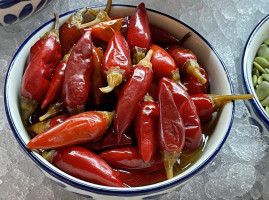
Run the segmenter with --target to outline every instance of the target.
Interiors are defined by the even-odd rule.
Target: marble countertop
[[[268,150],[269,140],[266,133],[261,133],[258,128],[250,122],[251,117],[243,102],[239,100],[236,104],[234,122],[229,136],[224,146],[216,157],[197,175],[181,187],[165,196],[161,199],[184,199],[196,200],[219,199],[252,199],[256,200],[269,199],[269,148]],[[54,0],[50,5],[32,17],[21,22],[7,27],[0,27],[0,120],[0,199],[11,200],[20,200],[85,199],[84,197],[71,193],[56,185],[43,175],[22,150],[19,146],[10,128],[5,115],[4,104],[4,79],[11,59],[24,40],[35,30],[53,16],[54,11],[61,14],[80,7],[106,4],[106,0],[93,0],[89,1],[77,0]],[[205,0],[145,0],[146,7],[166,13],[182,21],[196,30],[212,44],[220,55],[226,65],[231,76],[234,87],[235,93],[243,93],[241,70],[241,59],[244,46],[249,35],[258,22],[269,13],[269,5],[267,0],[229,0],[225,1]],[[113,0],[114,4],[125,4],[138,5],[142,0]]]

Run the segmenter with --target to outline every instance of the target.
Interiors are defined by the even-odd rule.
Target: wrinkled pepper
[[[123,81],[128,79],[132,70],[132,66],[129,47],[126,41],[123,37],[119,32],[116,32],[111,39],[109,43],[105,52],[103,60],[102,65],[103,76],[107,79],[108,85],[107,87],[100,88],[101,91],[105,93],[111,92],[113,89]]]
[[[101,153],[98,155],[102,158],[108,163],[114,167],[122,169],[130,169],[140,171],[148,172],[152,172],[162,170],[164,169],[164,167],[161,156],[159,152],[156,152],[153,156],[149,162],[145,163],[142,158],[142,157],[139,153],[138,148],[135,146],[129,146],[131,147],[126,147],[115,149],[108,150]]]
[[[139,152],[146,163],[150,161],[151,157],[155,154],[156,150],[156,146],[155,142],[157,138],[156,137],[156,133],[159,116],[159,108],[157,103],[148,101],[144,101],[146,102],[142,102],[137,112],[135,119],[135,132],[137,140]]]
[[[73,116],[67,119],[62,123],[54,127],[43,132],[35,137],[27,144],[27,148],[32,149],[45,149],[43,150],[62,147],[92,141],[96,139],[104,134],[111,123],[114,113],[110,112],[87,111],[87,112],[81,113]]]
[[[128,30],[127,37],[128,44],[131,50],[133,58],[133,64],[135,64],[139,62],[143,57],[145,57],[146,52],[149,50],[151,43],[151,36],[148,19],[146,8],[144,3],[140,3],[135,10],[131,16]]]
[[[84,148],[75,146],[60,148],[55,151],[52,156],[51,163],[58,168],[63,171],[77,178],[93,183],[107,186],[116,187],[126,187],[115,171],[101,158],[90,151]]]
[[[200,72],[200,67],[197,61],[197,58],[195,54],[190,50],[181,46],[177,45],[170,45],[165,49],[174,59],[179,69],[179,73],[183,76],[187,75],[188,74],[195,77],[203,84],[205,84],[207,81],[204,77]]]
[[[179,111],[177,108],[177,103],[173,94],[173,89],[171,86],[170,80],[166,78],[162,78],[159,83],[158,98],[159,107],[160,111],[159,124],[159,128],[157,133],[158,137],[157,136],[158,142],[158,146],[161,151],[163,160],[165,167],[168,179],[173,178],[173,166],[177,161],[185,144],[185,133],[186,131],[184,123]]]
[[[52,31],[45,33],[41,40],[44,40],[36,53],[30,61],[23,76],[21,85],[20,89],[21,93],[21,99],[20,103],[21,109],[21,115],[24,125],[26,125],[29,118],[32,114],[36,108],[38,104],[41,104],[44,98],[49,87],[50,82],[53,71],[59,63],[62,57],[62,52],[61,47],[59,41],[59,18],[57,14],[55,14],[55,27]]]
[[[62,91],[62,98],[67,109],[67,110],[71,115],[79,113],[84,111],[86,101],[87,101],[90,88],[90,79],[92,70],[93,60],[93,50],[91,36],[91,32],[87,30],[79,40],[74,47],[71,53],[66,66],[63,84]]]
[[[225,104],[230,101],[234,100],[238,100],[249,99],[253,98],[253,95],[249,94],[241,95],[226,95],[206,94],[197,94],[195,95],[191,95],[191,97],[197,109],[201,122],[203,123],[207,122],[211,120],[214,112],[215,112]]]
[[[113,125],[114,129],[116,133],[117,141],[120,142],[122,136],[131,124],[135,117],[135,115],[140,103],[147,92],[151,83],[153,77],[152,66],[150,60],[153,52],[150,49],[146,57],[139,62],[134,68],[132,75],[125,84],[120,93],[120,94],[115,111],[115,115]]]

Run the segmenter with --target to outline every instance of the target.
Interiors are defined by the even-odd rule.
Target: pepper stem
[[[48,151],[43,151],[42,153],[42,157],[48,161],[49,162],[51,162],[52,157],[55,151],[56,150],[52,150]]]
[[[184,68],[186,69],[186,73],[195,77],[203,84],[204,84],[208,81],[207,80],[200,72],[200,68],[199,65],[196,60],[191,59],[189,60],[184,64]]]
[[[178,68],[175,70],[171,71],[171,79],[176,82],[181,86],[183,87],[183,89],[187,90],[187,89],[183,84],[180,79],[179,69]]]
[[[145,57],[147,50],[146,48],[142,48],[135,46],[132,50],[133,63],[134,65],[140,62],[140,60],[141,60]]]
[[[214,109],[220,108],[222,106],[229,101],[235,100],[252,99],[253,97],[253,95],[252,94],[236,95],[221,95],[209,94],[210,99],[211,98],[214,105],[213,104]]]
[[[173,168],[174,164],[175,164],[180,156],[181,153],[177,153],[176,151],[170,152],[164,150],[163,152],[162,150],[162,159],[165,166],[166,173],[167,175],[167,179],[170,179],[174,177],[173,172]]]
[[[118,66],[116,67],[114,67],[110,68],[107,74],[107,78],[108,86],[100,88],[98,89],[102,90],[100,91],[104,93],[108,93],[110,92],[123,81],[125,71],[119,68],[121,67]]]
[[[43,115],[44,116],[39,117],[39,121],[43,121],[51,117],[53,117],[60,113],[64,111],[64,105],[61,101],[60,103],[58,102],[51,104],[50,105],[47,112]]]
[[[155,102],[152,96],[148,95],[150,94],[148,93],[147,92],[143,99],[144,102]]]
[[[27,127],[27,121],[28,121],[30,116],[32,115],[36,108],[38,104],[36,101],[32,100],[29,99],[22,96],[21,96],[20,100],[21,114],[22,121],[25,127]]]
[[[27,128],[27,131],[30,131],[36,134],[39,134],[43,132],[49,128],[50,128],[50,121],[51,121],[49,118],[48,120],[42,121],[32,125]]]
[[[107,128],[110,126],[114,117],[115,114],[114,110],[113,112],[102,111],[98,111],[96,112],[101,113],[105,116],[103,117],[107,119]]]
[[[79,24],[78,22],[78,28],[81,29],[87,28],[89,27],[97,24],[104,21],[108,21],[111,20],[106,12],[100,9],[96,17],[93,21],[83,24]]]
[[[150,61],[153,54],[153,51],[150,49],[147,53],[145,57],[141,60],[139,61],[137,65],[143,65],[141,66],[152,68],[152,63]]]
[[[192,34],[193,33],[189,32],[183,36],[178,43],[178,45],[183,45],[183,44]]]
[[[109,14],[112,6],[112,0],[107,0],[107,2],[105,10],[106,13]]]

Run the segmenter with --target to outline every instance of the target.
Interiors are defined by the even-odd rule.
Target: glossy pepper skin
[[[107,87],[103,88],[101,88],[101,91],[107,93],[111,91],[118,85],[123,81],[128,79],[131,73],[132,69],[132,65],[129,46],[124,38],[120,33],[121,32],[116,32],[111,39],[109,43],[105,52],[102,64],[102,68],[103,76],[107,79],[108,85]]]
[[[135,117],[135,115],[141,101],[147,92],[153,77],[153,73],[151,67],[150,59],[153,52],[150,50],[146,57],[139,62],[141,63],[134,67],[134,70],[132,75],[125,84],[120,93],[115,111],[115,115],[113,125],[117,137],[117,141],[121,141],[121,136],[123,135],[131,124]]]
[[[64,55],[68,53],[71,48],[72,48],[74,44],[76,44],[83,34],[79,28],[78,26],[79,26],[77,22],[82,23],[83,23],[83,14],[84,14],[89,11],[85,8],[84,8],[71,15],[67,21],[61,26],[59,32],[62,49]]]
[[[133,140],[128,131],[124,134],[123,135],[119,143],[116,140],[115,133],[112,127],[110,127],[104,135],[96,140],[89,143],[86,143],[82,145],[84,147],[90,150],[97,151],[106,150],[110,149],[123,147],[132,145],[133,144]]]
[[[93,50],[91,36],[91,31],[86,31],[76,44],[71,52],[70,56],[67,63],[63,84],[62,91],[62,98],[67,109],[70,114],[76,114],[84,111],[86,101],[87,101],[90,88],[90,79],[92,70],[93,60]]]
[[[141,48],[145,48],[148,50],[149,50],[151,43],[151,35],[149,25],[148,18],[146,10],[145,5],[144,3],[140,3],[133,13],[131,17],[128,31],[127,38],[128,44],[130,48],[131,49],[132,49],[136,46]]]
[[[226,95],[206,94],[197,94],[195,95],[191,95],[191,99],[192,99],[197,109],[201,122],[203,123],[207,122],[211,120],[213,116],[212,116],[214,112],[215,112],[226,103],[230,101],[235,100],[249,99],[253,98],[253,95],[249,94],[241,95]]]
[[[129,169],[147,172],[152,172],[162,170],[164,169],[164,166],[162,162],[161,156],[159,152],[156,152],[150,161],[146,163],[143,160],[136,146],[132,146],[130,147],[126,147],[115,149],[107,150],[98,155],[102,158],[108,163],[113,166],[117,168],[125,169]]]
[[[150,24],[151,39],[153,43],[160,45],[168,45],[177,44],[181,44],[181,41],[170,34],[169,32],[162,28],[161,27]]]
[[[185,129],[185,144],[184,149],[191,151],[193,151],[197,149],[201,143],[202,137],[201,125],[198,113],[194,103],[191,98],[189,94],[177,83],[167,78],[163,78],[161,84],[164,84],[170,91],[178,110],[181,117],[183,121]],[[159,98],[161,94],[162,93],[159,93]]]
[[[67,119],[62,123],[50,129],[49,129],[33,138],[27,145],[27,148],[32,149],[45,149],[43,150],[62,147],[92,141],[96,139],[104,134],[111,123],[113,117],[113,113],[107,112],[88,111],[88,112],[81,113],[73,116]]]
[[[103,53],[100,49],[93,46],[93,65],[91,79],[91,86],[90,93],[93,98],[95,106],[96,105],[100,105],[102,102],[103,97],[104,95],[100,90],[99,88],[105,86],[105,81],[102,75],[102,67]]]
[[[157,103],[148,101],[144,101],[146,102],[142,102],[137,112],[135,119],[135,130],[138,146],[139,152],[143,158],[144,162],[149,162],[151,158],[155,153],[156,151],[156,146],[155,142],[157,138],[157,137],[156,133],[159,115],[159,108]]]
[[[64,76],[66,66],[68,58],[69,58],[69,54],[66,54],[60,63],[56,68],[54,72],[52,77],[51,82],[48,89],[45,97],[41,106],[42,109],[46,107],[49,104],[59,99],[60,99],[61,95],[62,87]]]
[[[153,70],[154,78],[154,79],[158,81],[163,77],[173,78],[174,74],[179,72],[176,72],[177,68],[177,66],[174,60],[169,53],[167,53],[164,49],[157,45],[153,45],[155,44],[151,45],[151,49],[153,50],[153,54],[151,60]],[[179,74],[177,74],[177,78],[179,81]]]
[[[126,187],[113,169],[101,158],[90,151],[84,148],[75,146],[67,147],[57,149],[52,156],[51,162],[55,166],[61,170],[77,178],[93,183],[107,186],[116,187]]]
[[[154,184],[165,180],[167,179],[164,171],[158,171],[153,173],[139,172],[141,171],[131,170],[122,170],[116,169],[118,170],[113,169],[119,174],[120,179],[126,184],[131,187],[136,187]]]
[[[32,55],[30,51],[30,59],[26,69],[22,78],[22,81],[20,89],[21,95],[21,99],[20,103],[22,120],[25,126],[27,125],[27,121],[28,119],[34,111],[38,104],[41,104],[44,98],[49,87],[50,82],[53,71],[56,68],[60,61],[62,56],[62,52],[59,40],[58,28],[59,24],[59,19],[58,15],[55,15],[56,20],[55,27],[52,31],[45,33],[43,37],[34,45],[34,49],[38,51],[33,54]]]
[[[188,75],[183,78],[182,79],[181,81],[183,85],[187,88],[187,92],[191,95],[198,94],[204,94],[208,92],[209,85],[208,76],[205,70],[200,66],[200,72],[202,75],[207,81],[206,83],[202,83],[195,77],[191,75]]]
[[[103,22],[101,22],[89,28],[90,31],[91,29],[92,35],[92,36],[97,38],[103,41],[108,42],[109,42],[112,37],[115,33],[120,31],[122,26],[122,20],[121,18],[119,19],[111,20]],[[85,30],[87,30],[86,28]]]
[[[197,58],[195,54],[190,50],[181,46],[177,45],[171,45],[165,48],[165,50],[172,56],[176,63],[178,68],[179,68],[179,72],[182,77],[186,76],[188,74],[192,76],[194,76],[203,84],[205,84],[207,80],[206,80],[200,72],[200,67],[197,61]]]

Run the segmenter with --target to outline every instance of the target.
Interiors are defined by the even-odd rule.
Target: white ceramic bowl
[[[15,55],[8,70],[5,83],[5,99],[6,113],[12,130],[16,138],[27,154],[44,173],[47,176],[58,184],[64,187],[69,191],[96,198],[105,199],[117,199],[127,197],[130,199],[154,199],[176,188],[196,174],[207,165],[218,152],[228,136],[233,121],[234,103],[227,103],[220,112],[218,122],[212,135],[209,139],[206,147],[200,158],[188,169],[181,174],[169,180],[155,184],[147,186],[131,188],[116,188],[98,185],[83,181],[73,177],[61,171],[46,161],[39,155],[27,149],[26,146],[30,139],[21,121],[19,110],[19,100],[21,79],[25,62],[30,48],[39,38],[42,35],[53,27],[53,20],[50,20],[39,28],[24,42]],[[186,41],[185,46],[191,49],[198,57],[198,61],[205,67],[208,74],[211,86],[210,87],[211,93],[220,94],[232,94],[232,85],[226,68],[221,59],[214,49],[201,35],[184,23],[168,15],[149,9],[148,14],[150,23],[161,26],[176,36],[180,38],[190,31],[194,34]],[[136,6],[122,5],[113,5],[110,15],[131,15]],[[60,15],[60,23],[66,21],[69,15],[76,11],[76,10]]]
[[[261,132],[268,133],[269,131],[269,117],[260,103],[256,95],[255,90],[253,86],[252,80],[252,76],[253,62],[256,56],[257,51],[258,49],[265,39],[269,37],[269,15],[268,15],[263,19],[262,19],[254,29],[250,35],[245,45],[241,64],[242,66],[242,71],[244,86],[246,93],[250,93],[254,95],[254,99],[247,101],[245,101],[248,109],[250,112],[253,119],[253,122],[259,127]]]
[[[31,16],[35,13],[41,10],[53,0],[29,0],[25,1],[19,0],[0,0],[0,27],[1,25],[5,26],[10,25],[14,23],[16,23]]]

